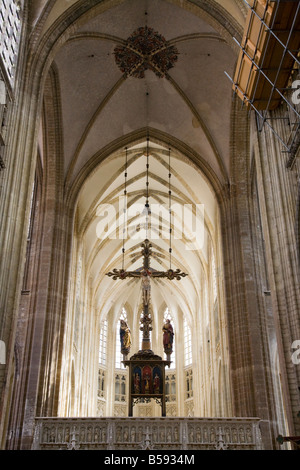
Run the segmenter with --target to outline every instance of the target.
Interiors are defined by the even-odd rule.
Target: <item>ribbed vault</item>
[[[210,186],[193,163],[177,151],[160,143],[149,141],[149,200],[151,211],[149,230],[145,230],[146,217],[143,213],[146,197],[147,165],[147,141],[143,140],[113,154],[100,164],[87,180],[79,195],[76,217],[77,237],[83,247],[86,270],[89,275],[96,308],[104,319],[112,305],[129,303],[134,311],[140,304],[141,283],[137,280],[114,281],[105,274],[115,268],[122,268],[134,270],[142,266],[141,243],[145,238],[149,238],[153,246],[153,255],[151,266],[155,269],[167,271],[171,267],[188,273],[188,277],[179,282],[164,280],[152,281],[152,300],[158,309],[163,302],[170,306],[178,306],[191,317],[198,308],[199,296],[205,283],[207,271],[208,256],[207,252],[208,240],[213,240],[217,232],[217,201]],[[128,164],[126,183],[127,197],[126,206],[127,214],[124,220],[124,200],[126,155]],[[172,219],[169,214],[170,201],[169,196],[169,165],[171,161],[171,197]],[[169,250],[172,246],[172,255],[170,261]],[[172,230],[171,241],[169,233],[170,226]],[[123,230],[125,226],[127,231],[125,237]],[[126,250],[123,258],[123,246]]]
[[[151,298],[154,326],[153,349],[160,350],[161,319],[167,306],[171,311],[178,334],[177,347],[183,346],[180,334],[186,319],[192,331],[195,350],[195,363],[199,363],[200,345],[210,341],[208,327],[210,321],[217,323],[224,314],[219,204],[230,181],[231,162],[232,90],[224,71],[233,72],[237,55],[231,39],[233,33],[241,34],[243,15],[238,2],[229,2],[227,6],[215,1],[139,0],[83,1],[74,2],[58,2],[45,5],[45,14],[39,24],[42,39],[37,47],[44,62],[37,62],[38,54],[32,57],[32,63],[41,75],[49,67],[56,94],[59,115],[60,159],[64,182],[64,199],[70,218],[70,275],[66,305],[66,332],[64,345],[61,390],[62,403],[58,412],[63,415],[95,412],[95,401],[88,405],[85,397],[69,407],[70,365],[75,360],[76,381],[83,384],[80,390],[84,394],[86,385],[96,392],[100,327],[107,318],[109,324],[111,361],[115,354],[115,329],[123,306],[130,315],[136,349],[139,339],[139,316],[141,312],[141,283],[139,279],[114,280],[106,275],[114,269],[136,270],[142,266],[141,245],[145,238],[150,238],[153,254],[150,267],[162,271],[178,269],[189,275],[179,281],[163,279],[151,280]],[[147,172],[147,138],[149,138],[149,200],[151,211],[151,232],[145,232],[145,216],[141,214],[145,205]],[[211,387],[208,382],[206,393],[195,405],[198,413],[207,413]],[[127,237],[124,241],[124,177],[127,154]],[[87,377],[88,371],[81,368],[81,361],[95,365],[93,376]],[[223,364],[227,363],[225,339],[219,354]],[[42,131],[40,137],[40,153],[43,161],[46,157]],[[52,45],[48,57],[42,47],[47,38]],[[172,219],[169,214],[169,190],[171,189]],[[106,413],[113,413],[112,404],[108,399]],[[200,367],[196,379],[200,383]],[[169,188],[169,169],[172,175]],[[219,282],[216,286],[217,271]]]
[[[200,5],[165,1],[132,0],[112,3],[109,9],[109,2],[97,4],[74,22],[64,34],[67,40],[57,50],[52,66],[57,71],[63,126],[63,154],[64,174],[67,186],[71,187],[87,161],[94,159],[98,152],[120,138],[143,128],[149,127],[170,135],[191,148],[205,160],[221,183],[228,181],[230,168],[230,128],[231,86],[223,71],[233,72],[236,58],[228,33],[212,15],[216,15],[221,22],[221,14],[230,15],[214,2]],[[140,79],[131,74],[123,73],[116,60],[116,48],[127,47],[128,55],[131,47],[127,42],[137,29],[150,27],[158,37],[163,37],[166,45],[165,49],[174,48],[178,53],[172,68],[166,70],[162,78],[149,69],[145,71],[144,78]],[[72,19],[72,8],[84,9],[84,2],[68,2]],[[49,15],[48,22],[52,16],[58,6],[54,5]]]
[[[191,221],[182,220],[182,215],[176,211],[172,220],[173,249],[172,266],[188,273],[189,277],[179,282],[162,281],[154,283],[152,295],[156,305],[175,303],[189,315],[198,310],[202,289],[207,281],[208,243],[216,244],[217,222],[217,204],[209,180],[216,191],[229,182],[230,166],[230,134],[231,86],[223,71],[234,69],[236,57],[229,39],[230,23],[238,29],[243,16],[239,3],[193,2],[132,0],[126,1],[91,3],[88,11],[84,1],[62,3],[48,2],[44,11],[44,24],[40,23],[41,31],[54,31],[56,15],[65,15],[64,7],[68,7],[70,25],[65,34],[67,41],[57,50],[51,69],[55,76],[62,123],[62,161],[67,195],[76,207],[76,234],[83,248],[84,266],[89,278],[94,304],[104,317],[113,303],[123,305],[130,300],[133,309],[140,303],[139,284],[135,281],[115,283],[104,274],[112,269],[122,266],[123,209],[120,204],[124,183],[125,141],[128,148],[128,211],[145,204],[146,163],[145,158],[146,136],[151,134],[150,182],[151,204],[166,208],[168,204],[168,154],[170,145],[172,156],[172,203],[177,205],[179,212],[184,213],[184,207],[191,207],[195,223],[197,205],[203,204],[205,214],[202,246],[187,250],[194,229]],[[160,226],[164,236],[155,229],[153,268],[169,269],[169,216],[166,211],[159,222],[152,213],[152,226]],[[144,238],[141,218],[136,214],[128,221],[135,231],[126,242],[125,268],[136,269],[141,263],[140,245]],[[105,204],[110,208],[105,219],[111,231],[117,226],[117,233],[100,234]],[[146,65],[142,75],[135,73],[144,61]],[[142,37],[142,31],[151,32],[151,37]]]

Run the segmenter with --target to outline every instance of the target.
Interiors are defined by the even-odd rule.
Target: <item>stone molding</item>
[[[32,449],[37,450],[181,450],[263,450],[260,428],[260,420],[256,418],[136,418],[36,418],[34,439]]]

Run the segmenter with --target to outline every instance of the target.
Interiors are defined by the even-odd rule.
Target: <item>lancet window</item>
[[[184,361],[185,367],[191,366],[192,364],[192,341],[191,330],[188,324],[186,319],[184,319]]]
[[[107,328],[108,324],[106,319],[102,324],[100,330],[100,337],[99,356],[99,365],[102,366],[106,366],[107,364]]]
[[[213,251],[212,252],[212,278],[213,294],[213,298],[214,302],[216,301],[217,297],[217,275],[216,268],[215,257]]]

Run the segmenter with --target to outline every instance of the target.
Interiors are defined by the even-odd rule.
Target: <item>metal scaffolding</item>
[[[300,18],[300,2],[296,0],[254,0],[251,5],[248,1],[244,0],[249,10],[244,36],[241,44],[234,38],[240,49],[240,54],[234,78],[225,73],[232,83],[234,92],[238,95],[246,106],[255,111],[258,129],[259,133],[267,126],[276,135],[283,147],[283,152],[289,156],[286,166],[291,169],[295,160],[300,141],[300,108],[297,104],[299,100],[293,100],[300,86],[300,81],[296,81],[296,77],[299,72]],[[278,120],[287,120],[290,130],[289,136],[281,136],[272,123]],[[287,108],[286,116],[274,116],[271,112],[281,104],[285,104]],[[292,83],[299,83],[299,87],[293,87]],[[282,25],[287,25],[286,29],[282,29]],[[253,36],[257,41],[253,45]],[[285,39],[278,37],[283,35]],[[255,27],[255,34],[252,33]]]

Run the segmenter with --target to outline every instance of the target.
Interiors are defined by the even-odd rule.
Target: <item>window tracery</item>
[[[22,23],[22,12],[23,2],[20,0],[1,0],[0,9],[0,55],[9,80],[11,85],[14,83],[15,76],[15,72],[18,56]]]
[[[192,362],[192,343],[191,330],[188,324],[186,319],[184,319],[184,363],[185,367],[191,366]]]
[[[99,356],[99,365],[104,366],[108,365],[107,364],[107,333],[108,323],[106,319],[101,326],[100,331],[100,337]]]

